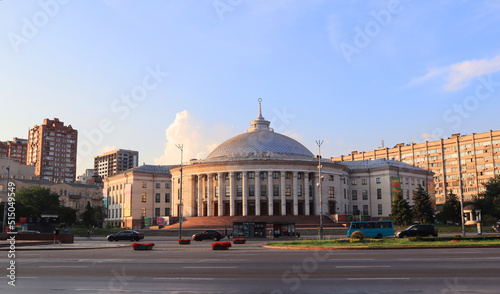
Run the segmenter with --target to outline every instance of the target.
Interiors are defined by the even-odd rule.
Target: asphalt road
[[[251,241],[244,245],[235,245],[226,251],[212,251],[210,241],[194,242],[190,245],[179,245],[174,241],[158,239],[153,251],[134,251],[131,247],[83,250],[25,250],[16,252],[15,259],[8,258],[8,251],[0,252],[0,262],[3,273],[0,277],[0,293],[238,293],[452,293],[500,293],[500,248],[374,250],[350,251],[305,251],[266,249],[261,247],[266,241]],[[8,269],[10,260],[15,260],[16,286],[9,286]]]

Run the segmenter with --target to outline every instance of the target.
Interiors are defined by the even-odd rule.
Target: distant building
[[[86,183],[86,181],[91,179],[94,174],[94,170],[92,169],[86,169],[84,173],[83,174],[78,176],[77,178],[77,182]]]
[[[77,143],[78,131],[73,129],[71,125],[66,126],[55,117],[53,120],[45,119],[43,125],[38,126],[36,125],[29,131],[28,144],[27,164],[36,166],[35,172],[39,179],[57,182],[74,182],[76,177]]]
[[[13,181],[16,185],[16,189],[24,188],[28,188],[31,186],[39,186],[44,188],[48,188],[53,192],[59,195],[59,199],[62,206],[73,208],[79,214],[85,211],[85,208],[88,202],[94,207],[102,206],[103,204],[102,187],[94,185],[75,183],[59,183],[51,181],[20,179],[14,179]]]
[[[114,151],[107,152],[102,155],[94,157],[94,168],[93,172],[98,175],[104,178],[110,177],[116,174],[121,172],[138,166],[138,151],[126,150],[123,149],[113,150]]]
[[[36,179],[35,172],[35,167],[30,165],[26,165],[19,162],[19,160],[6,158],[0,158],[0,198],[3,202],[3,198],[5,195],[6,187],[8,174],[10,179]],[[10,174],[8,169],[10,165]]]
[[[103,180],[104,184],[103,195],[107,204],[107,217],[104,222],[113,226],[138,229],[145,226],[147,220],[151,220],[150,224],[155,226],[157,217],[167,217],[171,215],[171,181],[170,166],[143,165],[128,170],[107,178]]]
[[[384,158],[399,161],[434,172],[436,203],[444,203],[450,191],[459,196],[459,200],[463,195],[464,201],[472,201],[475,196],[485,191],[485,183],[496,175],[500,175],[500,131],[490,131],[485,133],[475,133],[468,135],[454,134],[448,138],[435,141],[416,144],[399,144],[392,148],[379,148],[369,152],[360,152],[354,151],[350,154],[331,158],[331,161],[342,163],[349,161],[363,161]]]
[[[22,164],[27,164],[27,148],[28,140],[15,137],[12,141],[8,141],[0,142],[0,157],[10,157],[18,160]]]

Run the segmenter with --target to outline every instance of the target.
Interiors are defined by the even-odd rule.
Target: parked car
[[[427,237],[432,237],[430,236],[437,237],[438,235],[438,229],[433,226],[434,225],[420,224],[416,224],[418,225],[413,225],[404,230],[400,231],[397,231],[394,236],[397,238],[402,238],[418,236]]]
[[[205,239],[211,239],[215,241],[219,241],[220,239],[224,238],[224,235],[220,232],[213,230],[208,230],[197,234],[194,234],[192,237],[193,240],[197,241],[201,241]]]
[[[123,240],[138,241],[145,238],[143,234],[133,230],[125,230],[117,233],[108,235],[106,239],[109,241],[116,241]]]
[[[20,230],[22,231],[17,231],[17,234],[38,234],[41,232],[34,230]]]

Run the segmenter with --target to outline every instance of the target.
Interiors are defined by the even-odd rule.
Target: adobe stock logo
[[[30,19],[25,17],[22,18],[22,22],[23,22],[20,34],[13,32],[9,32],[7,36],[11,45],[16,54],[20,52],[20,46],[28,44],[30,40],[31,40],[37,36],[41,28],[47,26],[51,18],[53,18],[57,16],[60,10],[61,6],[66,4],[71,0],[40,0],[38,3],[41,9],[34,13]]]

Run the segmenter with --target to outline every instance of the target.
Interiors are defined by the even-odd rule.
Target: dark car
[[[135,241],[133,240],[138,241],[144,238],[143,234],[133,230],[125,230],[119,232],[115,234],[111,234],[107,236],[107,240],[110,241],[126,240]]]
[[[438,235],[438,229],[433,226],[434,225],[420,224],[416,224],[418,225],[413,225],[404,230],[395,232],[395,237],[398,238],[402,238],[418,236],[425,237],[432,237],[430,236],[437,237]]]
[[[215,241],[219,241],[220,239],[224,238],[224,235],[220,232],[213,230],[209,230],[202,232],[194,235],[193,234],[192,239],[196,241],[200,241],[206,239],[211,239]]]

